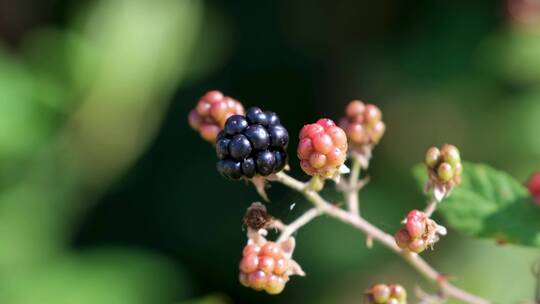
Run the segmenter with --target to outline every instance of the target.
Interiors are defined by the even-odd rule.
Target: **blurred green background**
[[[291,133],[322,116],[338,119],[347,101],[357,98],[376,104],[383,110],[387,132],[376,152],[369,173],[372,181],[361,195],[363,214],[388,232],[395,231],[408,209],[423,207],[424,199],[410,174],[410,168],[421,160],[426,147],[449,142],[459,146],[465,160],[488,163],[524,181],[531,172],[540,169],[540,13],[536,0],[482,1],[326,1],[64,0],[0,0],[0,303],[4,304],[313,303],[361,303],[363,290],[375,282],[400,283],[407,287],[413,304],[415,285],[432,292],[434,288],[399,258],[377,245],[368,251],[363,237],[351,228],[327,218],[318,219],[298,233],[295,257],[309,276],[291,279],[282,295],[270,296],[241,287],[237,279],[237,266],[245,240],[241,219],[246,206],[259,199],[252,186],[224,180],[216,173],[214,151],[187,125],[187,114],[205,91],[216,88],[246,104],[276,111]],[[471,239],[453,231],[424,257],[463,287],[502,304],[533,298],[535,281],[529,267],[540,255],[539,250]],[[277,185],[269,189],[271,213],[289,222],[309,206],[302,198]],[[304,179],[295,160],[295,135],[290,146],[292,174]]]

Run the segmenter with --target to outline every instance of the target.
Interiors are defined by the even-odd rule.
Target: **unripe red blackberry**
[[[196,107],[189,113],[188,120],[191,127],[200,133],[201,137],[214,144],[219,133],[223,128],[227,119],[234,114],[244,115],[244,108],[240,102],[230,97],[224,95],[219,91],[214,90],[206,93],[199,101]]]
[[[527,187],[535,202],[540,206],[540,172],[537,172],[532,175],[529,180],[527,184]]]
[[[286,148],[289,140],[289,136],[287,131],[280,123],[279,119],[275,113],[271,112],[264,112],[255,106],[247,110],[246,116],[238,115],[232,115],[225,123],[223,131],[219,133],[216,145],[216,154],[219,159],[216,166],[219,173],[228,178],[235,179],[245,178],[250,179],[257,175],[262,176],[266,176],[280,171],[287,165],[287,157]]]
[[[330,119],[319,119],[316,123],[305,125],[300,132],[300,140],[297,151],[301,166],[304,172],[309,175],[318,175],[324,178],[329,178],[334,176],[339,172],[339,168],[344,164],[346,158],[347,144],[347,138],[345,132],[340,128]]]
[[[250,242],[243,250],[243,256],[239,266],[240,272],[239,279],[242,285],[258,290],[264,290],[270,294],[279,294],[284,288],[287,281],[292,273],[290,267],[291,260],[278,244],[269,241],[261,246]]]
[[[439,239],[438,234],[441,234],[443,227],[439,226],[422,211],[412,210],[407,216],[404,222],[404,227],[398,230],[394,236],[397,245],[402,249],[417,253],[424,251],[428,247],[433,245]]]
[[[353,100],[347,105],[346,112],[346,116],[340,120],[340,125],[346,132],[349,142],[349,148],[354,151],[363,153],[366,147],[370,147],[378,143],[384,134],[385,130],[385,125],[382,120],[382,115],[380,110],[377,106],[370,104],[366,104],[358,100]]]
[[[442,197],[437,197],[438,201],[448,194],[453,187],[460,184],[463,167],[459,151],[454,145],[445,144],[440,150],[436,147],[432,147],[426,152],[425,159],[425,164],[427,168],[429,180],[428,183],[428,188],[434,187],[437,192]]]
[[[364,303],[369,304],[406,304],[407,302],[406,298],[407,296],[405,289],[401,285],[393,284],[389,285],[383,284],[377,284],[368,289],[365,293],[365,299]]]

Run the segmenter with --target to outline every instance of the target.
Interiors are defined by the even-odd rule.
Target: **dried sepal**
[[[253,202],[247,209],[243,219],[243,223],[248,227],[255,230],[266,228],[270,225],[274,218],[267,212],[267,208],[260,202]]]

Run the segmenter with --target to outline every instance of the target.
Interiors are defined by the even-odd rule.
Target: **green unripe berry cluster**
[[[382,284],[378,284],[373,286],[368,290],[367,289],[364,303],[369,304],[407,304],[407,296],[406,291],[401,285],[395,284],[388,285]]]
[[[431,181],[435,184],[446,184],[455,185],[459,184],[461,180],[462,166],[459,150],[453,145],[446,144],[440,149],[432,147],[426,152],[425,163],[428,168]]]

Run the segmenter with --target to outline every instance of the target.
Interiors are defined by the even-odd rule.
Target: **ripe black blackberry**
[[[220,174],[230,179],[251,178],[255,177],[256,175],[265,176],[281,171],[287,164],[287,157],[286,148],[289,140],[289,136],[287,130],[280,123],[278,116],[273,112],[265,111],[264,113],[260,108],[252,107],[247,111],[245,116],[241,115],[234,115],[227,119],[224,128],[220,133],[216,144],[216,153],[219,160],[217,163],[217,169]]]

